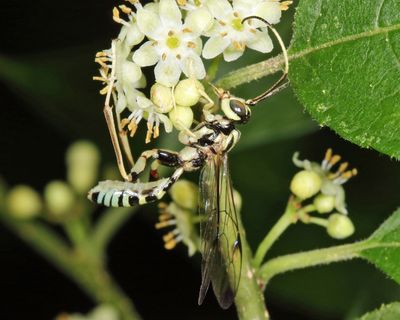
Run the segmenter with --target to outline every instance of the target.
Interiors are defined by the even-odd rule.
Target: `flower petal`
[[[159,4],[159,15],[163,23],[163,27],[169,26],[174,27],[181,26],[182,24],[182,15],[180,10],[175,0],[161,0]]]
[[[164,124],[165,130],[168,133],[172,132],[173,127],[172,123],[168,117],[166,115],[162,114],[158,114],[158,116],[161,122]]]
[[[187,77],[189,78],[204,79],[206,75],[206,73],[204,65],[202,60],[199,56],[195,54],[192,54],[182,60],[180,65],[182,70]]]
[[[278,2],[272,1],[268,1],[257,5],[255,9],[255,12],[257,12],[257,15],[263,18],[269,22],[269,23],[274,24],[278,23],[280,21],[281,15],[280,3]]]
[[[227,17],[233,14],[233,9],[231,5],[228,1],[229,0],[207,0],[206,5],[214,17],[220,20],[224,20]]]
[[[230,44],[230,40],[225,37],[219,36],[214,36],[216,37],[212,37],[205,43],[203,51],[203,57],[207,59],[211,59],[214,58],[223,52]]]
[[[147,41],[137,50],[134,53],[132,58],[135,63],[142,67],[150,66],[156,64],[157,62],[160,58],[158,54],[153,45],[153,41]]]
[[[263,31],[256,31],[256,34],[254,38],[255,39],[250,42],[246,43],[247,47],[260,52],[265,53],[271,52],[273,48],[273,43],[269,35],[267,30]]]
[[[125,42],[126,40],[128,46],[132,47],[138,44],[143,41],[144,37],[144,35],[140,30],[137,24],[135,23],[131,23],[129,27],[123,26],[122,30],[123,29],[126,28],[126,35]]]
[[[140,30],[148,37],[152,39],[156,39],[160,31],[161,26],[161,22],[159,16],[155,13],[152,11],[145,9],[142,8],[137,11],[137,22]]]
[[[214,21],[212,16],[210,12],[205,8],[200,8],[200,9],[189,11],[186,17],[185,22],[185,27],[191,29],[194,33],[201,34],[202,32],[210,29]]]
[[[138,105],[141,109],[145,109],[153,107],[154,105],[151,100],[144,96],[137,96],[136,100]]]
[[[224,58],[225,61],[229,62],[234,61],[241,57],[243,55],[244,51],[245,50],[239,50],[237,49],[232,45],[225,50],[223,54]]]
[[[171,87],[178,83],[181,74],[181,70],[176,60],[174,59],[168,59],[164,61],[163,60],[159,61],[155,68],[154,72],[155,72],[156,81],[168,87]]]

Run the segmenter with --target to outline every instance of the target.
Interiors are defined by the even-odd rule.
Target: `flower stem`
[[[272,228],[260,244],[256,252],[253,262],[254,267],[257,269],[260,267],[268,251],[271,247],[288,227],[292,224],[296,222],[295,213],[296,215],[296,203],[293,197],[292,199],[291,197],[284,213]]]
[[[15,220],[4,212],[0,212],[0,220],[5,225],[35,250],[47,259],[61,271],[68,276],[97,303],[104,303],[112,305],[115,309],[119,311],[123,320],[136,320],[141,318],[130,301],[116,284],[108,273],[100,258],[88,252],[90,246],[84,246],[71,249],[66,242],[62,240],[60,236],[42,223],[35,221],[28,222]]]
[[[348,260],[360,257],[359,253],[363,250],[376,246],[376,244],[366,241],[359,242],[322,249],[315,250],[293,254],[286,255],[272,259],[260,267],[258,275],[265,285],[271,280],[271,278],[278,274],[293,270],[336,262]]]

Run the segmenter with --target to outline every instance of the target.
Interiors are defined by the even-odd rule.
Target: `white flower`
[[[188,77],[193,77],[197,79],[203,79],[206,75],[204,66],[200,56],[202,48],[202,43],[200,37],[200,33],[205,26],[197,24],[197,19],[187,19],[183,25],[181,11],[174,0],[161,0],[158,6],[158,13],[145,7],[138,6],[137,15],[137,21],[139,28],[149,39],[133,54],[133,61],[142,67],[151,66],[156,64],[155,71],[155,75],[157,82],[170,87],[174,86],[179,80],[182,72]]]
[[[208,33],[210,38],[204,46],[203,55],[206,59],[211,59],[223,53],[225,61],[233,61],[239,58],[244,52],[246,46],[254,50],[265,53],[269,52],[274,48],[266,26],[259,21],[253,20],[249,20],[242,24],[243,19],[250,16],[258,16],[265,19],[272,24],[279,23],[281,15],[281,2],[274,0],[233,0],[232,4],[227,0],[207,0],[206,6],[217,21]]]
[[[141,93],[136,97],[136,101],[137,107],[131,113],[128,118],[122,120],[122,127],[127,126],[133,137],[137,129],[138,125],[143,118],[147,118],[147,128],[146,143],[149,143],[151,141],[151,137],[156,138],[159,136],[159,129],[160,123],[163,123],[166,132],[169,133],[172,131],[172,124],[168,117],[160,112],[160,110],[151,100],[147,98]]]
[[[321,188],[321,193],[327,196],[331,196],[335,198],[335,207],[341,214],[347,214],[347,211],[345,201],[345,192],[342,185],[348,181],[353,176],[357,175],[357,169],[347,170],[349,164],[346,162],[342,163],[335,172],[331,172],[332,167],[339,163],[342,158],[338,155],[333,155],[332,149],[328,149],[325,155],[325,157],[321,164],[307,160],[299,160],[299,154],[297,151],[293,157],[293,161],[296,166],[315,173],[319,175],[322,181]]]

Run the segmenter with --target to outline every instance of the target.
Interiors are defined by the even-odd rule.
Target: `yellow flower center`
[[[195,5],[199,7],[200,5],[201,7],[202,2],[201,4],[201,0],[194,0]]]
[[[238,18],[236,18],[232,20],[231,24],[234,29],[238,31],[243,31],[244,29],[244,25],[242,23],[242,19]]]
[[[174,36],[170,36],[170,38],[169,36],[166,42],[167,46],[171,49],[175,49],[179,47],[180,43],[180,39],[179,38]]]

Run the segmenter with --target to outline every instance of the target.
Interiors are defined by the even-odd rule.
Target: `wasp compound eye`
[[[230,108],[240,119],[240,123],[247,123],[250,117],[250,110],[247,105],[243,102],[241,101],[236,99],[232,99],[229,103]]]

